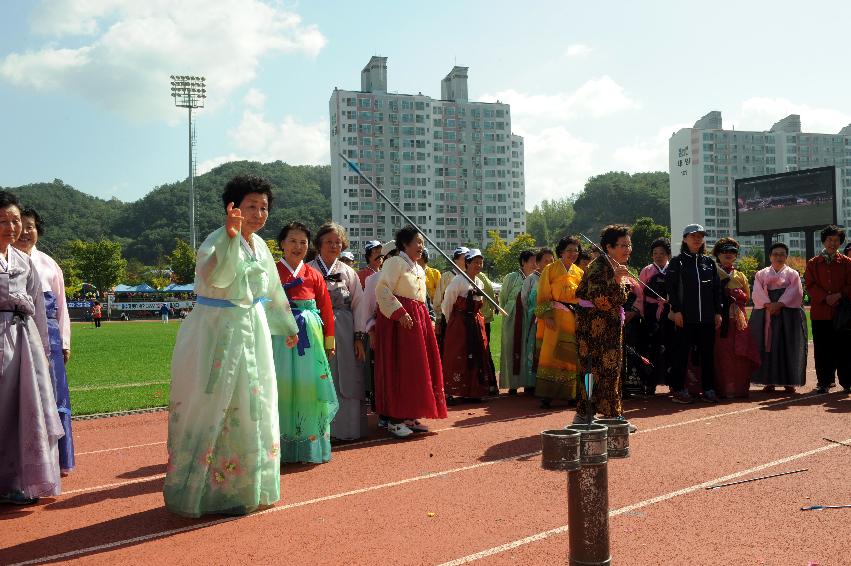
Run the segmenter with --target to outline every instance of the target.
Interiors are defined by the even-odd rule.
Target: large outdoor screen
[[[836,175],[834,167],[830,166],[785,173],[738,179],[735,184],[737,211],[737,234],[744,235],[766,233],[782,233],[822,227],[836,222],[835,191]]]

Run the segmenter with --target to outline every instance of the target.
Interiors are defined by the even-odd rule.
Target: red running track
[[[570,409],[541,410],[534,399],[518,396],[453,407],[448,420],[431,422],[433,433],[398,442],[377,429],[366,441],[335,446],[332,462],[317,466],[287,466],[282,473],[282,501],[271,509],[242,518],[209,517],[195,521],[177,517],[164,510],[161,492],[165,464],[166,413],[81,421],[74,425],[79,467],[64,483],[62,495],[28,508],[0,507],[0,564],[77,562],[96,563],[236,564],[249,562],[299,564],[565,564],[567,551],[565,474],[541,470],[539,431],[566,425],[574,415]],[[766,394],[754,389],[750,399],[684,406],[672,404],[667,397],[626,401],[627,415],[641,430],[631,438],[632,458],[609,462],[612,555],[616,564],[719,564],[824,565],[851,564],[851,510],[800,511],[806,505],[851,503],[850,448],[825,441],[823,436],[851,444],[851,399],[841,394]],[[705,486],[802,468],[807,472],[708,491]]]

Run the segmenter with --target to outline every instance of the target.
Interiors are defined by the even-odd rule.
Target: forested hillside
[[[167,184],[155,188],[139,201],[125,203],[114,199],[107,201],[91,196],[56,179],[52,182],[4,188],[17,194],[23,203],[37,209],[44,219],[47,230],[40,245],[45,251],[56,252],[67,240],[78,239],[91,241],[106,238],[121,242],[124,257],[150,264],[172,252],[177,238],[188,240],[188,181]],[[264,238],[274,238],[282,225],[296,219],[314,227],[330,219],[330,166],[292,166],[279,161],[270,163],[240,161],[225,164],[195,178],[196,212],[196,229],[199,242],[222,222],[224,212],[220,196],[225,183],[236,174],[254,174],[268,178],[274,186],[275,201],[266,227],[260,235]]]

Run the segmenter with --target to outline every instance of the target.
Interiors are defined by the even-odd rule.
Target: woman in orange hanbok
[[[555,253],[560,259],[543,269],[538,285],[536,313],[541,346],[535,389],[543,407],[548,407],[554,398],[575,403],[577,378],[578,354],[576,339],[576,325],[573,306],[576,302],[575,293],[584,273],[575,264],[581,250],[579,241],[571,237],[563,237],[558,244]]]

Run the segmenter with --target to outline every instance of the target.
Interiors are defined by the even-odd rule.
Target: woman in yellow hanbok
[[[576,324],[572,305],[577,302],[575,293],[584,273],[575,264],[581,250],[579,241],[571,237],[563,237],[558,244],[555,253],[560,259],[544,268],[538,284],[536,314],[538,321],[538,332],[541,337],[541,348],[535,388],[536,395],[542,399],[541,403],[543,407],[548,407],[553,399],[557,399],[575,402],[578,364],[578,350],[576,340]]]

